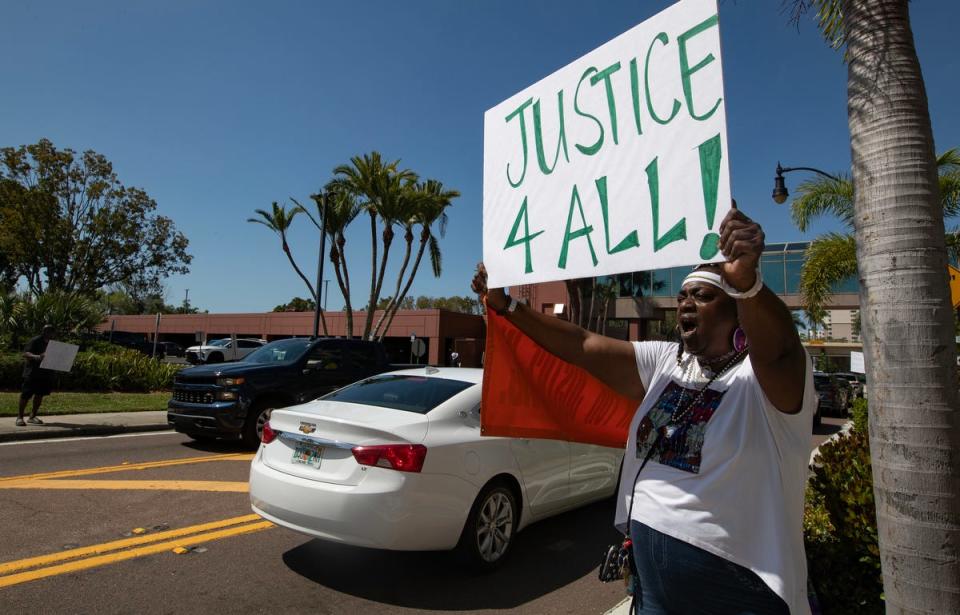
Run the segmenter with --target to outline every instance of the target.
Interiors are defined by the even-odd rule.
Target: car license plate
[[[319,468],[321,464],[323,449],[321,446],[305,443],[297,443],[293,452],[292,459],[292,463],[297,464],[304,464],[315,468]]]

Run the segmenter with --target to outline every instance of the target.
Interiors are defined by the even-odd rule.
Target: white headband
[[[723,289],[722,279],[720,275],[713,272],[702,270],[695,270],[685,277],[681,286],[682,287],[692,282],[699,282],[709,284],[719,288]]]

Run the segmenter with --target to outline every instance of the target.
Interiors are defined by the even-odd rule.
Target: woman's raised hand
[[[719,247],[727,262],[722,264],[722,273],[726,282],[741,292],[750,289],[756,280],[756,274],[764,247],[764,234],[762,228],[739,210],[734,200],[731,209],[721,223]]]
[[[473,278],[471,285],[472,290],[477,293],[481,301],[485,301],[488,308],[498,312],[503,311],[507,307],[509,302],[503,288],[498,288],[488,289],[487,284],[487,273],[484,265],[481,261],[477,266],[476,272]]]

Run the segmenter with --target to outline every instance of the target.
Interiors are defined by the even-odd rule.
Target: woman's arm
[[[781,412],[792,414],[799,412],[802,405],[805,379],[806,357],[790,313],[783,301],[768,288],[764,287],[755,296],[736,300],[739,322],[748,339],[750,360],[762,389],[769,400]],[[720,225],[720,250],[727,260],[722,267],[722,274],[726,283],[741,292],[749,290],[755,284],[760,259],[764,246],[764,235],[760,226],[745,216],[734,206]]]
[[[509,301],[502,288],[487,289],[487,273],[481,262],[473,279],[472,288],[485,300],[487,307],[501,314],[512,324],[546,350],[561,359],[583,369],[621,395],[640,401],[646,392],[637,369],[633,344],[590,332],[561,319],[537,312],[520,303],[514,312],[506,312]]]

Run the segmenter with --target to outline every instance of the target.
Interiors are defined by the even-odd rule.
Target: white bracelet
[[[761,273],[758,267],[755,273],[755,282],[751,288],[742,292],[738,291],[726,282],[726,280],[721,277],[722,288],[728,295],[736,300],[747,299],[754,297],[759,293],[763,286],[763,281]]]
[[[511,313],[515,311],[519,303],[516,298],[512,297],[511,296],[510,301],[510,302],[508,306],[505,311],[507,313]]]

